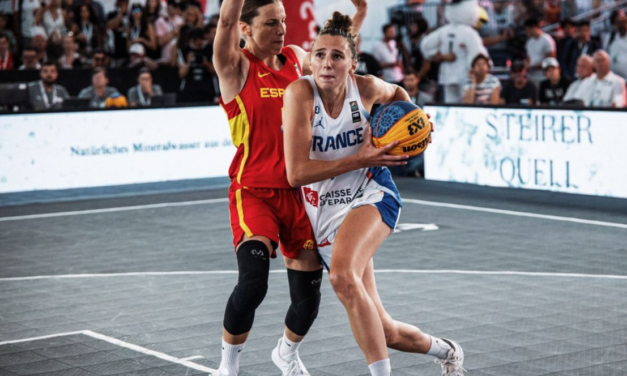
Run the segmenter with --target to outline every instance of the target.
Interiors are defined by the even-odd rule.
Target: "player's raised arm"
[[[240,39],[240,18],[242,11],[244,0],[225,0],[220,9],[220,17],[217,27],[214,45],[214,66],[219,79],[220,88],[223,96],[227,102],[237,94],[241,89],[246,79],[248,66],[244,67],[243,63],[245,59],[239,45]]]

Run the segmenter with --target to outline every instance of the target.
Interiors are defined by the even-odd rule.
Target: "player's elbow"
[[[302,175],[294,171],[290,171],[288,168],[287,173],[287,178],[290,185],[291,186],[295,188],[299,187],[303,185],[303,180]]]

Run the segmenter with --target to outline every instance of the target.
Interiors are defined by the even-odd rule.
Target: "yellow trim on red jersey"
[[[245,234],[249,237],[253,237],[253,234],[249,228],[246,224],[244,220],[244,215],[242,199],[241,188],[236,190],[236,202],[238,213],[240,227],[244,230]]]
[[[229,120],[234,146],[239,147],[242,143],[244,148],[244,154],[238,170],[237,182],[241,184],[241,178],[243,173],[244,167],[249,155],[249,146],[250,124],[244,104],[239,95],[235,96],[240,112],[241,113]]]

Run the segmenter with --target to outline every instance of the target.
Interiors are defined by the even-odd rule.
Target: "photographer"
[[[213,54],[212,47],[205,39],[202,29],[198,28],[191,28],[188,33],[190,40],[189,45],[178,50],[178,58],[179,76],[182,80],[179,98],[179,102],[208,102],[215,103],[216,95],[213,79],[215,75],[215,70],[212,61]]]

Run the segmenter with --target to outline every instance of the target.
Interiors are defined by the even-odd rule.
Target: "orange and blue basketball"
[[[395,155],[408,155],[411,157],[421,154],[428,146],[430,139],[431,128],[429,120],[426,114],[419,106],[407,101],[395,101],[380,106],[375,113],[371,120],[372,135],[373,143],[378,149],[396,141],[400,143],[388,152],[388,154]]]

